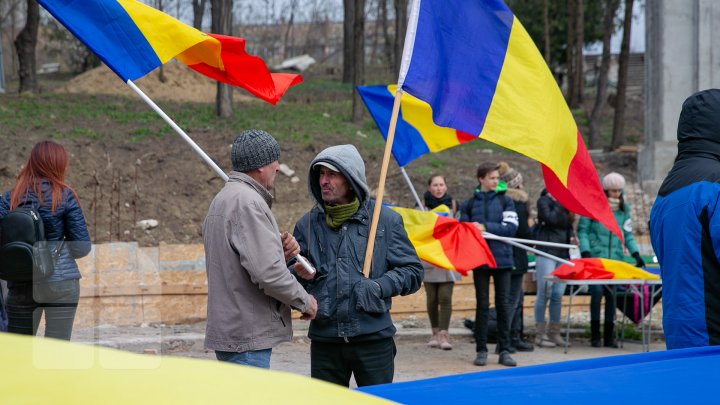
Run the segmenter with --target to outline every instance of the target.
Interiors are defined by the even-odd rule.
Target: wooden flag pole
[[[367,247],[363,267],[363,273],[365,277],[369,278],[376,236],[379,217],[382,206],[385,184],[395,133],[397,121],[399,114],[400,103],[402,94],[402,89],[398,85],[395,95],[388,134],[380,173],[379,183],[376,196],[374,209],[369,233]]]

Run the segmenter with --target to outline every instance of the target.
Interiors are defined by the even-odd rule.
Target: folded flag
[[[629,279],[658,280],[659,276],[622,261],[600,258],[571,259],[575,266],[564,264],[555,269],[551,274],[561,279],[576,280],[607,279]]]
[[[464,275],[475,268],[484,265],[496,268],[496,263],[487,243],[479,231],[471,223],[463,222],[444,216],[432,211],[422,211],[406,208],[390,207],[402,216],[406,231],[420,259],[441,268],[456,271]]]
[[[164,13],[135,0],[38,0],[39,3],[89,48],[124,81],[137,80],[174,57],[192,69],[213,79],[235,86],[242,87],[252,94],[272,104],[276,104],[289,87],[303,81],[299,75],[270,73],[263,60],[245,52],[245,39],[204,33]]]
[[[519,21],[501,0],[464,1],[460,0],[423,0],[413,2],[399,83],[403,90],[425,103],[436,125],[479,137],[525,155],[541,163],[548,191],[570,210],[597,220],[622,239],[622,235],[600,185],[599,179],[573,117],[554,78],[532,40]]]

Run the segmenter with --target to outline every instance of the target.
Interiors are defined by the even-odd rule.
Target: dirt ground
[[[461,326],[461,320],[453,320],[450,331],[453,350],[445,351],[427,347],[426,343],[429,331],[426,322],[399,322],[396,338],[397,354],[395,361],[395,382],[407,381],[458,374],[502,369],[506,368],[498,364],[498,355],[490,354],[487,367],[474,366],[475,347],[469,330]],[[81,343],[91,343],[141,353],[166,356],[170,355],[215,360],[214,353],[203,348],[205,323],[188,325],[158,326],[159,325],[117,328],[107,325],[92,329],[82,329],[74,331],[72,340]],[[537,348],[532,352],[519,353],[512,355],[520,367],[564,361],[625,354],[640,353],[642,349],[639,342],[628,341],[620,349],[604,348],[592,348],[581,330],[571,330],[571,344],[566,355],[561,347],[551,349]],[[270,367],[274,370],[284,371],[310,376],[310,343],[306,336],[309,322],[293,321],[295,336],[292,342],[281,344],[273,350]],[[650,347],[651,351],[665,350],[664,344],[656,334]],[[495,345],[490,343],[489,348],[492,354]]]

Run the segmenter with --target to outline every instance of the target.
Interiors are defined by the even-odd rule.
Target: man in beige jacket
[[[205,348],[215,350],[218,360],[265,368],[269,368],[272,348],[282,342],[290,341],[292,337],[291,308],[301,311],[303,319],[313,319],[317,310],[315,298],[307,293],[289,270],[286,263],[299,252],[299,245],[291,235],[280,232],[271,210],[273,197],[270,193],[279,167],[280,148],[276,140],[268,133],[258,130],[247,130],[240,133],[232,145],[231,157],[233,168],[228,181],[211,203],[203,227],[208,285],[208,314],[205,343]]]

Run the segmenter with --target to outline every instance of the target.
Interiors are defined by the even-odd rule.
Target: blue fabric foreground
[[[634,401],[650,404],[716,403],[720,402],[718,375],[720,368],[720,346],[706,347],[596,358],[501,370],[463,374],[429,379],[359,388],[358,390],[400,403],[411,404],[437,403],[456,404],[485,403],[489,404],[518,403],[532,404],[545,403],[556,405],[560,403],[598,403],[607,404]]]

